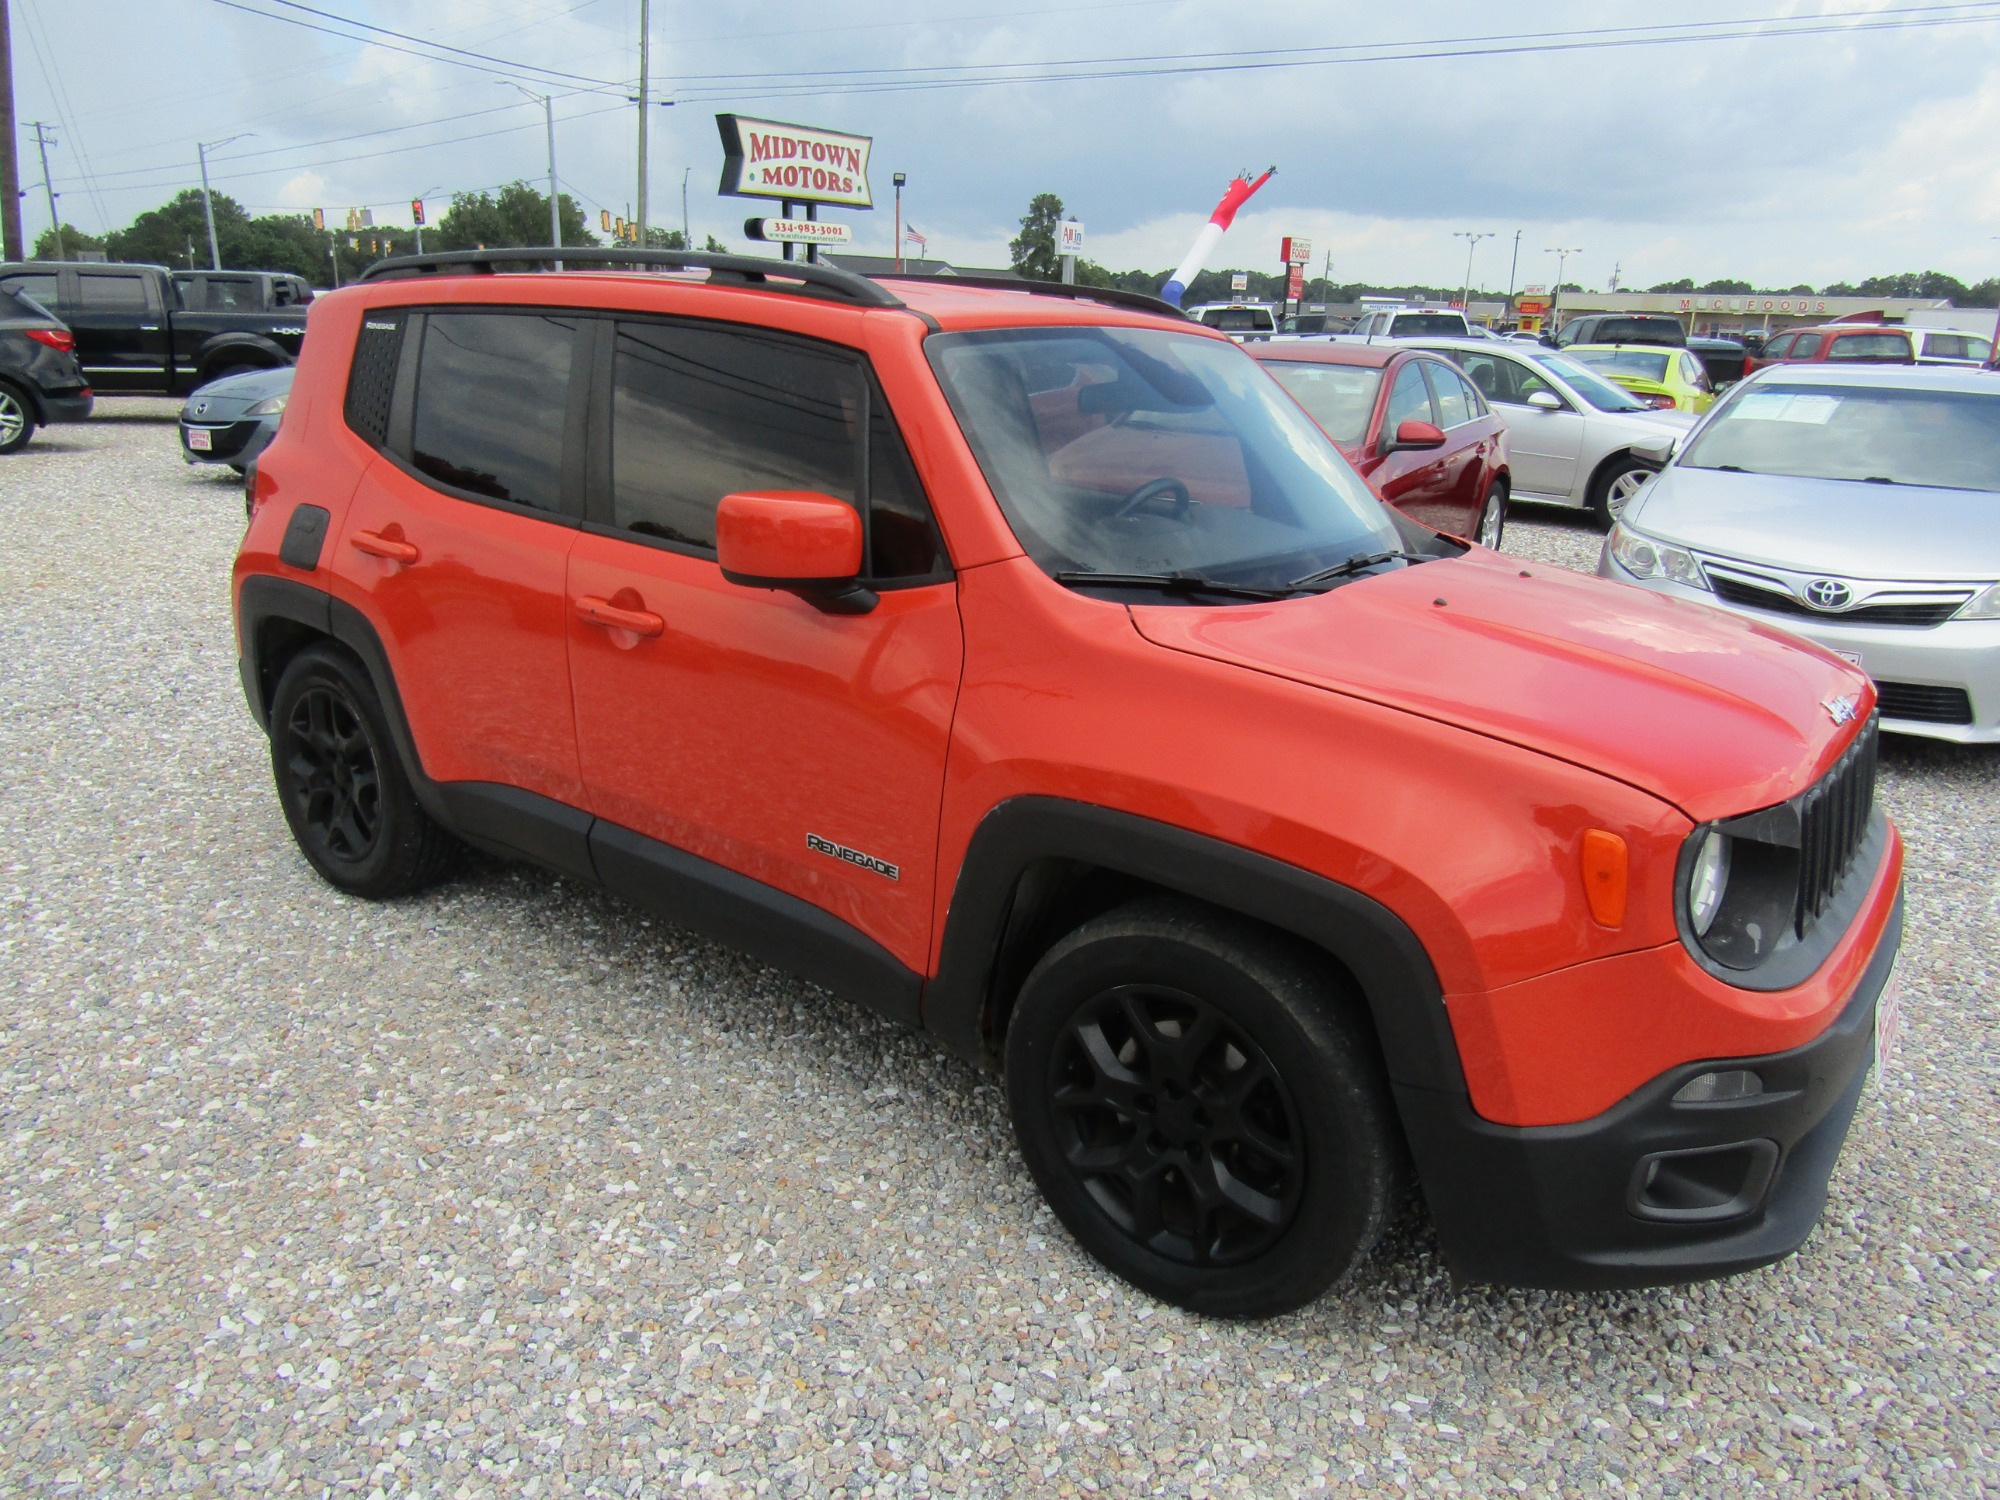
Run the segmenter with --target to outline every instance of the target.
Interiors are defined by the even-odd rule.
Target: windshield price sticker
[[[1729,414],[1739,419],[1781,421],[1825,426],[1841,404],[1840,398],[1834,396],[1769,392],[1745,394]]]

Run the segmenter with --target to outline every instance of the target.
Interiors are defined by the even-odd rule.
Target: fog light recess
[[[1764,1092],[1763,1079],[1756,1072],[1744,1069],[1731,1069],[1703,1073],[1689,1080],[1673,1096],[1673,1103],[1684,1104],[1727,1103],[1758,1096]]]
[[[1780,1151],[1774,1141],[1756,1140],[1721,1146],[1652,1154],[1636,1164],[1628,1206],[1639,1217],[1669,1222],[1697,1222],[1723,1220],[1749,1214],[1761,1204],[1776,1172]]]

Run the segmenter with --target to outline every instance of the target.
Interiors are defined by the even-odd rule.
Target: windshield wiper
[[[1349,576],[1385,562],[1403,560],[1414,563],[1438,560],[1435,555],[1396,550],[1352,556],[1343,562],[1291,581],[1286,587],[1290,589],[1299,589]]]
[[[1866,476],[1862,482],[1889,485],[1900,485],[1901,481],[1885,476]]]
[[[1189,570],[1179,570],[1169,573],[1129,573],[1065,570],[1053,574],[1055,582],[1121,588],[1155,588],[1170,593],[1210,593],[1233,597],[1267,600],[1285,598],[1291,588],[1263,588],[1225,583]]]

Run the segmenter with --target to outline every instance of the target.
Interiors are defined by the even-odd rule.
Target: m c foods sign
[[[725,195],[748,196],[867,209],[874,206],[866,172],[873,138],[722,113],[716,117],[725,155],[719,192]]]

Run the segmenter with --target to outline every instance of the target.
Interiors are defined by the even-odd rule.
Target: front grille
[[[1874,717],[1839,760],[1800,798],[1800,866],[1796,926],[1801,938],[1813,926],[1850,868],[1866,834],[1873,805],[1880,720]]]
[[[1726,601],[1776,613],[1807,617],[1831,623],[1865,623],[1932,627],[1952,617],[1969,596],[1963,593],[1940,597],[1933,601],[1864,605],[1837,612],[1816,610],[1775,584],[1768,588],[1709,569],[1709,582],[1718,596]]]
[[[1973,721],[1972,703],[1965,688],[1890,682],[1877,682],[1880,713],[1887,718],[1950,725],[1970,725]]]

